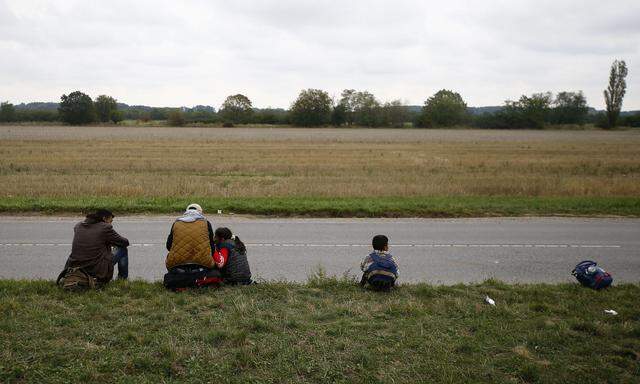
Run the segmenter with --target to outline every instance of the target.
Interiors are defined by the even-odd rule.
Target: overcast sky
[[[385,1],[327,1],[279,0],[180,1],[0,0],[0,99],[16,103],[32,101],[59,101],[60,94],[81,90],[93,97],[106,93],[125,103],[164,106],[214,105],[217,109],[228,94],[245,93],[256,107],[288,107],[302,88],[321,88],[337,98],[343,88],[371,91],[382,101],[400,99],[411,104],[422,104],[427,97],[443,88],[459,91],[469,106],[501,105],[505,100],[540,91],[583,90],[590,105],[603,109],[602,91],[606,87],[610,65],[614,59],[624,59],[629,67],[628,88],[623,110],[640,109],[640,0],[585,0]]]

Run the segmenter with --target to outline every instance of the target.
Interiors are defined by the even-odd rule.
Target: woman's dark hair
[[[233,236],[232,232],[229,228],[225,227],[220,227],[215,230],[215,236],[223,241],[231,239]],[[246,247],[239,237],[235,235],[235,246],[236,250],[240,253],[246,253]]]
[[[113,213],[111,211],[104,209],[98,209],[98,210],[92,213],[90,213],[86,215],[86,219],[91,222],[97,222],[104,221],[105,218],[111,218],[115,217]]]

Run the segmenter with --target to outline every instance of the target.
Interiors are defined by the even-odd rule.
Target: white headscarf
[[[193,222],[197,220],[205,220],[205,218],[202,213],[201,213],[194,209],[188,209],[182,214],[184,215],[176,220],[179,221],[186,222],[188,223]]]

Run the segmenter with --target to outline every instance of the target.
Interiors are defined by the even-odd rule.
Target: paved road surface
[[[281,279],[303,281],[321,264],[330,275],[357,275],[360,259],[370,251],[370,238],[377,233],[387,234],[391,241],[391,249],[400,264],[401,281],[408,282],[424,281],[436,284],[481,281],[490,277],[510,282],[573,282],[570,272],[576,263],[585,259],[594,259],[613,274],[617,282],[640,282],[640,219],[523,218],[461,219],[261,219],[221,216],[211,216],[213,226],[229,226],[247,243],[250,263],[255,277],[266,279]],[[69,254],[73,224],[81,218],[23,217],[0,216],[0,278],[34,278],[55,279]],[[164,273],[165,240],[173,218],[156,216],[117,217],[113,226],[133,243],[130,249],[130,277],[159,281]]]

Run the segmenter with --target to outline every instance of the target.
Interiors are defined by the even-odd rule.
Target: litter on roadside
[[[618,315],[617,311],[616,311],[612,309],[606,309],[605,308],[604,313],[615,316]]]
[[[494,300],[487,295],[484,300],[487,304],[494,306],[496,305]]]

